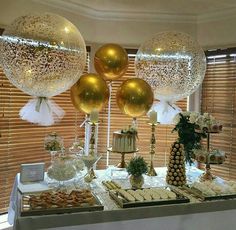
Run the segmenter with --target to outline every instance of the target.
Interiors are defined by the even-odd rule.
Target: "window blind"
[[[59,106],[63,108],[66,113],[61,122],[52,126],[48,127],[37,126],[22,120],[19,117],[19,111],[31,97],[18,89],[11,84],[4,74],[2,69],[0,67],[0,145],[0,188],[1,192],[0,201],[0,213],[7,211],[10,193],[12,188],[15,176],[20,170],[20,164],[24,163],[45,162],[47,167],[50,160],[50,155],[44,148],[44,137],[51,132],[56,132],[64,138],[64,143],[65,147],[69,147],[73,142],[75,135],[75,110],[70,100],[70,92],[69,90],[57,96],[53,97],[53,99]],[[77,119],[79,126],[84,119],[84,114],[77,112]],[[90,47],[87,47],[87,63],[84,72],[88,72],[89,64],[89,57]],[[84,129],[78,126],[77,131],[80,138],[84,137]]]
[[[134,63],[137,50],[129,49],[127,51],[129,55],[129,66],[127,71],[125,75],[119,79],[112,82],[111,114],[110,138],[109,139],[110,147],[112,143],[112,136],[113,132],[127,127],[132,124],[132,118],[128,117],[128,116],[121,113],[116,103],[116,93],[119,86],[126,80],[135,77],[135,68]],[[154,160],[155,166],[165,166],[168,161],[168,156],[170,149],[170,145],[177,137],[176,133],[171,133],[173,126],[171,125],[158,125],[156,129],[156,152]],[[149,163],[150,157],[149,151],[150,149],[151,127],[147,124],[149,120],[147,116],[142,116],[137,119],[138,127],[138,139],[137,144],[139,151],[137,155],[143,156]],[[98,152],[104,157],[98,162],[98,166],[102,168],[106,167],[107,142],[108,108],[107,106],[100,114],[100,119],[98,139]],[[117,153],[110,153],[109,160],[109,165],[117,165],[120,161],[121,155]],[[186,110],[187,104],[187,100],[185,99],[176,103],[182,110]],[[126,154],[125,158],[127,162],[134,154]]]
[[[208,51],[206,52],[207,58],[207,69],[205,78],[203,82],[202,91],[202,105],[201,103],[202,112],[209,112],[220,121],[221,121],[224,127],[222,133],[212,135],[211,140],[211,148],[218,148],[226,152],[227,160],[221,165],[217,165],[212,166],[213,173],[226,179],[231,179],[236,180],[236,48],[228,48],[230,49]]]

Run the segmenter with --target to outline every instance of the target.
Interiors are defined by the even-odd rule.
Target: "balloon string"
[[[77,142],[78,138],[78,113],[79,112],[75,111],[75,131],[74,129],[75,133],[75,142]]]
[[[137,118],[135,117],[133,117],[132,121],[132,125],[133,127],[138,128]]]
[[[88,120],[88,116],[86,115],[84,120],[83,121],[80,126],[80,128],[82,128]]]
[[[111,117],[111,106],[112,90],[112,82],[110,82],[109,85],[109,95],[108,110],[108,118],[107,133],[107,149],[110,147],[110,133]],[[107,153],[106,166],[110,165],[109,164],[109,151],[107,150]]]
[[[85,139],[84,150],[86,155],[88,155],[89,149],[90,133],[91,129],[90,131],[90,126],[88,122],[86,121],[89,121],[89,117],[90,116],[86,115],[84,120],[80,126],[81,127],[83,127],[85,124]]]
[[[177,109],[173,106],[173,102],[167,101],[161,101],[159,102],[164,104],[164,108],[162,113],[165,114],[163,113],[168,113],[169,109],[168,107],[170,107],[174,110],[175,110]]]
[[[174,104],[168,101],[167,104],[175,110],[177,109],[171,104]]]

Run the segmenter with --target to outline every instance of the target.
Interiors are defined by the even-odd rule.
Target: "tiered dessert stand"
[[[207,134],[207,152],[205,166],[205,172],[201,175],[200,180],[202,181],[211,180],[215,179],[215,177],[211,172],[211,166],[210,166],[211,164],[209,159],[210,149],[210,138],[211,134],[216,134],[220,133],[218,131],[214,132],[212,131],[208,131]]]

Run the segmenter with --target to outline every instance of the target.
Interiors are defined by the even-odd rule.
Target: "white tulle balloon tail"
[[[173,118],[174,118],[176,114],[180,113],[182,110],[176,105],[172,102],[164,101],[159,101],[161,102],[154,103],[152,107],[149,112],[153,110],[157,112],[158,114],[158,122],[160,122],[162,124],[173,124]]]
[[[58,122],[63,118],[65,114],[64,110],[60,107],[51,99],[49,99],[45,97],[38,97],[30,100],[28,102],[20,111],[19,114],[22,120],[25,120],[31,123],[37,124],[41,126],[50,126],[57,122]]]

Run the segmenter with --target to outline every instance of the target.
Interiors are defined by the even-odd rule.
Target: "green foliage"
[[[140,176],[148,171],[148,167],[146,161],[142,158],[144,157],[135,157],[131,159],[127,167],[127,172],[132,175],[135,176]]]
[[[196,129],[196,127],[195,123],[190,123],[189,120],[190,116],[189,115],[185,116],[183,114],[179,113],[180,119],[178,123],[176,125],[172,132],[177,131],[179,136],[178,141],[184,145],[185,154],[185,158],[187,162],[192,163],[191,157],[193,148],[194,149],[199,149],[201,146],[201,142],[202,138],[206,138],[206,133],[204,132],[196,132],[195,127]]]

